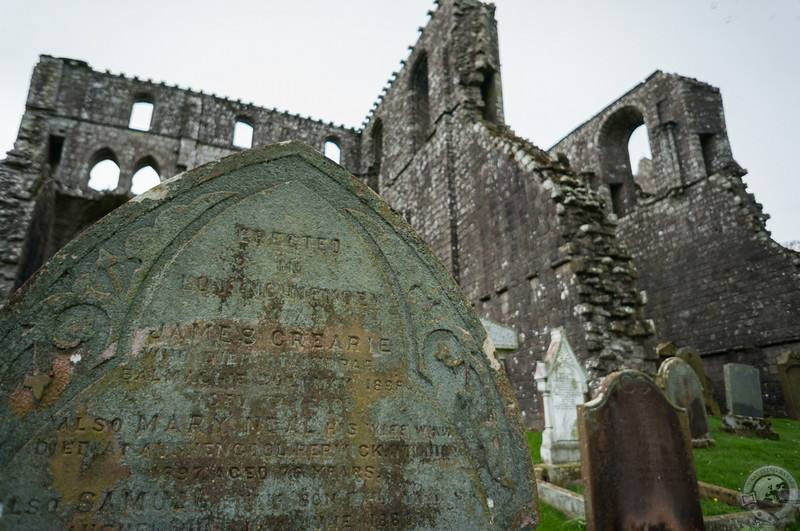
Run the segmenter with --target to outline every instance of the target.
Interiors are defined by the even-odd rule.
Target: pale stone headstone
[[[545,423],[540,451],[542,460],[545,464],[553,464],[574,463],[580,460],[579,442],[577,428],[577,406],[584,403],[588,392],[588,375],[572,350],[562,327],[552,331],[550,345],[544,361],[538,363],[534,377],[539,391],[542,395],[542,401]]]
[[[637,371],[620,371],[607,376],[601,383],[595,398],[579,408],[578,421],[581,443],[581,463],[588,530],[635,529],[702,530],[703,523],[687,416],[684,410],[671,403],[649,376]]]
[[[713,444],[713,440],[704,401],[702,387],[696,373],[692,367],[681,359],[676,357],[672,357],[663,362],[659,368],[656,381],[665,394],[675,405],[685,408],[687,412],[691,435],[695,446],[707,446]]]
[[[733,363],[728,363],[723,366],[727,410],[728,414],[763,418],[764,416],[759,372],[757,368],[748,365]]]
[[[246,151],[196,169],[161,184],[123,206],[60,251],[0,314],[0,475],[3,529],[251,529],[530,528],[536,526],[538,508],[529,452],[514,398],[481,324],[450,275],[414,231],[375,194],[347,172],[304,144],[292,142]]]
[[[788,351],[779,356],[777,364],[778,373],[786,403],[787,413],[790,419],[800,420],[800,352],[794,351]]]
[[[519,348],[517,331],[510,327],[481,316],[480,320],[493,344],[501,362],[512,352]]]
[[[694,370],[702,386],[706,410],[708,414],[717,416],[721,415],[721,411],[717,402],[714,396],[712,383],[710,379],[706,376],[702,360],[698,352],[690,347],[682,347],[677,352],[675,356],[681,359],[690,365]]]

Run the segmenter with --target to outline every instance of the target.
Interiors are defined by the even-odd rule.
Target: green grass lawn
[[[698,480],[741,492],[750,473],[763,466],[774,465],[788,470],[796,480],[800,481],[800,422],[786,419],[772,419],[773,428],[780,436],[778,441],[738,437],[719,431],[722,420],[718,417],[709,417],[713,436],[717,442],[716,447],[693,450]],[[558,511],[542,503],[542,523],[539,529],[585,529],[581,521],[568,520]],[[742,507],[735,507],[713,500],[700,500],[704,516],[709,516],[743,511]],[[541,432],[526,432],[533,462],[540,463]],[[789,529],[800,530],[800,524],[794,523]]]
[[[698,480],[735,490],[741,491],[749,474],[763,466],[774,465],[786,469],[796,479],[800,478],[800,422],[784,419],[772,419],[773,428],[781,438],[776,441],[738,437],[719,431],[722,420],[718,417],[709,417],[712,432],[717,443],[716,447],[694,450],[694,456]]]

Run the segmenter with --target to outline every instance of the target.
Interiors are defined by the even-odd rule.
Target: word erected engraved
[[[480,322],[448,273],[418,237],[383,201],[349,174],[304,144],[288,143],[246,151],[186,173],[127,203],[56,255],[33,283],[24,287],[1,315],[0,432],[0,528],[251,529],[506,529],[536,527],[538,509],[528,449],[512,393]]]

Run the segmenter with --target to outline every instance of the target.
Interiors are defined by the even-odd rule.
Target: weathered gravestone
[[[630,529],[695,530],[704,529],[686,412],[669,402],[652,379],[639,371],[620,371],[607,376],[601,383],[596,398],[579,407],[578,421],[581,443],[581,462],[586,511],[587,530]]]
[[[515,401],[483,327],[447,271],[408,225],[368,188],[308,146],[293,142],[249,150],[190,171],[127,203],[59,252],[7,307],[0,323],[2,361],[0,454],[2,527],[10,529],[77,528],[339,529],[348,528],[508,529],[535,526],[537,503],[528,449]]]
[[[721,431],[740,436],[755,436],[765,439],[778,439],[779,435],[773,431],[771,422],[764,418],[759,372],[757,368],[742,364],[731,363],[723,365],[727,412],[722,418]]]
[[[569,463],[577,463],[580,459],[580,455],[577,425],[577,406],[584,403],[588,389],[586,372],[569,345],[563,327],[552,331],[550,345],[544,361],[537,363],[535,378],[538,389],[542,394],[542,400],[545,422],[540,451],[543,463],[551,465]]]
[[[667,397],[673,404],[686,409],[692,440],[693,447],[706,447],[715,445],[711,432],[704,401],[702,387],[694,369],[678,357],[672,357],[663,362],[659,368],[656,381]]]
[[[763,418],[764,416],[759,373],[758,369],[748,365],[733,363],[723,365],[726,403],[728,414]]]
[[[713,385],[710,379],[706,376],[702,360],[698,352],[690,347],[682,347],[674,355],[690,365],[695,372],[702,386],[704,400],[707,414],[717,416],[721,415],[721,411],[717,402],[714,396]]]
[[[512,328],[484,317],[480,317],[480,321],[487,333],[487,335],[494,345],[499,360],[502,364],[508,355],[519,348],[517,332]]]
[[[794,351],[788,351],[779,356],[777,364],[779,377],[786,403],[787,413],[790,419],[800,420],[800,352]]]

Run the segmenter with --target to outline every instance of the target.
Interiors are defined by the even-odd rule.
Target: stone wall
[[[358,133],[354,130],[185,89],[92,70],[86,62],[42,56],[33,74],[27,106],[29,119],[47,121],[50,126],[46,136],[39,140],[50,146],[57,141],[61,146],[61,153],[50,158],[58,160],[53,177],[65,187],[85,191],[90,169],[99,156],[110,156],[121,168],[119,189],[129,190],[132,173],[150,163],[162,177],[170,177],[184,170],[232,153],[240,149],[233,145],[234,123],[241,121],[253,126],[253,145],[268,144],[287,139],[299,139],[321,151],[327,139],[335,141],[342,150],[341,160],[346,165],[358,160]],[[153,106],[151,124],[147,132],[128,128],[132,107],[135,102],[150,102]]]
[[[489,124],[479,122],[459,136],[460,169],[464,178],[459,181],[459,253],[464,265],[461,277],[461,286],[480,314],[515,327],[520,333],[520,350],[506,358],[506,368],[528,425],[537,426],[539,402],[533,379],[536,361],[543,359],[550,342],[550,331],[562,325],[590,376],[592,387],[603,376],[622,367],[653,372],[655,368],[651,323],[645,319],[642,300],[635,286],[636,270],[615,239],[614,222],[604,212],[601,199],[568,169],[563,160],[552,158],[531,144]]]
[[[394,73],[359,131],[203,93],[93,70],[83,61],[42,56],[33,74],[27,106],[15,148],[0,165],[0,298],[4,298],[71,237],[130,197],[132,174],[145,165],[155,168],[162,179],[241,149],[233,145],[233,129],[238,120],[253,126],[253,146],[297,138],[320,150],[328,140],[341,147],[341,164],[377,191],[415,227],[453,274],[480,315],[514,327],[520,334],[520,349],[505,360],[527,427],[541,427],[538,398],[533,381],[534,363],[545,355],[552,329],[562,326],[594,382],[619,367],[655,372],[654,336],[693,345],[704,354],[721,391],[721,363],[731,360],[756,364],[764,370],[767,393],[775,393],[767,353],[790,343],[798,318],[796,259],[769,240],[759,206],[742,190],[741,170],[730,155],[719,90],[697,81],[658,72],[577,130],[549,153],[516,136],[504,121],[500,65],[494,7],[475,0],[441,0],[399,71]],[[627,160],[627,140],[636,125],[647,124],[654,155],[651,179],[635,181]],[[91,167],[104,157],[115,161],[121,169],[117,190],[99,193],[87,187]],[[153,117],[146,132],[127,126],[134,102],[152,103]],[[435,325],[438,294],[426,293],[431,309],[429,317]],[[687,266],[698,271],[691,283],[684,283]],[[779,301],[778,308],[765,309],[768,301]],[[754,298],[758,285],[766,292]]]
[[[766,216],[741,179],[745,172],[735,162],[730,151],[719,90],[695,80],[657,72],[550,149],[568,155],[574,169],[589,178],[600,194],[608,198],[619,218],[618,237],[634,258],[639,275],[638,286],[648,294],[647,315],[656,323],[657,339],[697,348],[715,385],[717,400],[724,405],[722,365],[733,362],[755,365],[761,372],[766,412],[775,415],[785,416],[785,406],[774,362],[780,351],[796,347],[800,341],[800,255],[775,243],[765,229]],[[627,141],[634,128],[643,123],[647,127],[652,151],[652,180],[638,183],[628,163]]]
[[[595,379],[623,366],[654,371],[651,325],[643,319],[642,301],[634,286],[635,271],[616,243],[613,224],[600,206],[601,199],[570,172],[566,164],[514,135],[503,122],[499,61],[493,8],[475,1],[442,3],[372,111],[364,129],[361,171],[383,197],[411,223],[450,269],[479,314],[517,328],[520,334],[520,350],[506,359],[506,367],[528,427],[539,426],[539,402],[533,379],[535,361],[544,357],[553,327],[564,326]],[[427,71],[427,95],[420,98],[428,105],[420,110],[419,72]]]
[[[344,127],[159,83],[94,71],[85,62],[42,55],[34,70],[18,139],[8,158],[0,164],[0,186],[4,190],[1,216],[8,218],[8,229],[4,235],[0,297],[4,299],[57,250],[81,231],[130,197],[131,180],[136,171],[150,165],[163,180],[192,167],[203,164],[242,149],[233,145],[234,124],[239,120],[253,126],[253,146],[298,138],[321,151],[328,140],[341,148],[341,163],[354,167],[359,166],[359,132]],[[94,165],[104,159],[113,160],[120,168],[117,189],[109,193],[101,193],[88,188],[89,174]],[[153,110],[149,130],[143,131],[128,127],[132,109],[136,102],[152,103]]]

